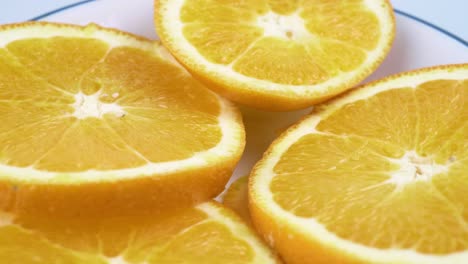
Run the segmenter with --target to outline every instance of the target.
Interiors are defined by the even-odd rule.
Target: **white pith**
[[[126,113],[122,107],[115,103],[104,103],[100,101],[101,93],[97,92],[91,95],[87,95],[79,91],[74,97],[76,101],[72,104],[74,111],[72,115],[79,119],[84,119],[89,117],[102,118],[106,114],[112,114],[118,117],[123,117]],[[112,97],[117,97],[113,95]]]
[[[192,44],[187,41],[183,34],[183,29],[184,25],[180,20],[180,12],[185,0],[174,0],[168,1],[161,1],[160,10],[164,29],[171,33],[166,36],[168,43],[177,43],[171,45],[182,61],[190,67],[197,66],[205,74],[225,81],[230,84],[234,85],[240,89],[251,90],[255,89],[265,93],[285,94],[289,97],[319,97],[324,94],[329,94],[331,90],[340,89],[342,84],[351,82],[360,74],[371,68],[374,63],[382,56],[382,51],[389,46],[389,36],[393,36],[393,24],[389,22],[393,20],[388,11],[389,7],[385,1],[366,0],[364,4],[369,10],[375,13],[380,20],[381,30],[381,37],[374,50],[368,51],[366,60],[357,68],[351,72],[343,72],[337,77],[332,78],[322,83],[311,85],[292,85],[280,84],[247,76],[239,73],[234,70],[231,65],[225,66],[211,62],[204,58]],[[268,32],[278,32],[279,26],[274,30]],[[240,83],[245,84],[245,86],[235,85]]]
[[[74,172],[54,172],[38,170],[33,167],[18,167],[0,164],[0,179],[33,183],[45,183],[49,184],[90,182],[103,181],[111,181],[157,175],[162,176],[173,173],[199,169],[209,166],[216,166],[217,161],[221,161],[230,157],[239,150],[239,144],[243,139],[243,127],[238,122],[239,118],[237,110],[233,104],[212,92],[217,98],[220,105],[219,125],[222,136],[218,144],[212,148],[195,154],[187,159],[155,163],[148,163],[139,167],[104,171],[93,170]],[[136,48],[149,52],[169,62],[175,61],[163,46],[158,43],[136,38],[132,36],[114,31],[103,29],[91,24],[84,29],[72,26],[68,26],[48,24],[41,24],[15,27],[0,31],[0,49],[12,41],[28,38],[70,37],[85,38],[93,38],[101,40],[110,45],[110,48],[125,46]],[[96,113],[95,100],[78,94],[76,100],[87,100],[89,107],[82,108],[80,112],[70,113],[81,117],[97,115],[107,112],[122,114],[121,109],[115,106],[108,105],[101,108],[101,112]],[[187,74],[181,66],[175,63],[174,64]]]
[[[468,250],[460,252],[443,255],[422,254],[414,250],[406,249],[379,249],[355,243],[339,237],[326,229],[324,225],[313,218],[307,218],[299,217],[283,209],[276,203],[270,190],[270,184],[275,176],[274,169],[283,154],[304,135],[320,133],[315,129],[319,122],[346,104],[370,97],[386,90],[413,87],[429,81],[441,79],[450,80],[457,80],[468,79],[468,64],[454,69],[434,69],[427,72],[404,75],[388,81],[367,86],[335,100],[318,114],[311,115],[305,119],[295,128],[286,132],[286,134],[276,141],[265,155],[251,176],[254,180],[252,182],[251,195],[255,196],[255,204],[270,215],[275,217],[275,222],[281,223],[311,239],[315,239],[327,247],[333,248],[344,253],[372,263],[394,263],[461,264],[466,263],[468,256]],[[425,171],[439,172],[446,170],[445,166],[437,165],[432,168],[425,167]],[[410,152],[405,159],[415,156]],[[397,180],[391,184],[398,184]],[[428,160],[424,160],[423,165]]]
[[[388,183],[395,184],[399,188],[403,187],[408,184],[419,181],[430,181],[432,177],[438,174],[448,171],[449,165],[441,165],[434,162],[431,158],[427,157],[422,157],[418,155],[415,151],[407,151],[404,156],[398,159],[389,159],[400,166],[399,170],[390,173],[390,178],[384,183]]]
[[[270,11],[264,15],[258,17],[257,21],[257,25],[262,28],[263,28],[265,37],[271,36],[275,37],[279,37],[285,39],[291,39],[295,40],[307,37],[312,37],[311,35],[305,27],[305,23],[298,13],[294,13],[290,15],[280,15]]]

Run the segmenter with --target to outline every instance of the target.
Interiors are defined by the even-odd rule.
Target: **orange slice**
[[[269,0],[220,1],[208,0],[156,0],[155,21],[157,31],[163,43],[176,58],[196,77],[204,82],[210,88],[236,102],[268,110],[290,110],[304,108],[334,96],[354,86],[375,70],[389,51],[394,36],[395,26],[393,12],[389,1],[383,0],[366,1],[362,0],[346,0],[340,1],[318,0],[309,1]]]
[[[243,176],[232,183],[223,197],[223,204],[237,213],[246,223],[251,224],[250,213],[248,207],[248,176]]]
[[[256,166],[250,177],[249,200],[253,223],[261,234],[275,247],[288,263],[468,263],[468,64],[430,68],[391,77],[362,87],[316,108],[312,114],[291,128],[272,144],[262,160]]]
[[[144,208],[169,208],[197,203],[212,198],[221,192],[241,155],[244,144],[244,132],[240,114],[233,105],[204,87],[179,66],[159,43],[114,30],[91,25],[85,27],[45,23],[26,23],[0,27],[0,149],[0,208],[9,211],[35,213],[95,213],[112,212],[119,213],[123,210],[140,210]]]
[[[138,213],[131,216],[123,216],[108,218],[95,217],[85,218],[56,218],[52,221],[48,218],[20,216],[4,213],[0,214],[0,263],[38,263],[108,264],[133,264],[144,263],[167,264],[174,263],[197,264],[201,263],[208,264],[226,263],[233,264],[267,264],[280,263],[276,256],[261,241],[236,215],[229,210],[213,202],[207,202],[194,207],[164,214],[144,213]]]

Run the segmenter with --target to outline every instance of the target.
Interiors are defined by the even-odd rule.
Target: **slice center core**
[[[115,103],[105,103],[100,101],[101,92],[99,91],[91,95],[87,95],[81,92],[77,93],[74,97],[75,97],[75,101],[73,104],[74,111],[72,115],[80,119],[84,119],[90,117],[98,118],[102,118],[103,115],[111,113],[118,117],[123,117],[126,113],[121,106]]]
[[[400,165],[400,169],[391,174],[391,178],[387,181],[399,185],[404,185],[408,184],[412,182],[423,181],[429,181],[434,175],[442,173],[447,171],[447,166],[438,164],[434,162],[432,158],[419,156],[415,151],[408,151],[402,158],[398,159],[393,159],[391,160]]]
[[[273,12],[269,12],[262,16],[257,19],[257,25],[264,29],[264,36],[270,36],[277,37],[290,40],[296,40],[311,35],[306,28],[304,20],[296,13],[289,15],[281,15]]]

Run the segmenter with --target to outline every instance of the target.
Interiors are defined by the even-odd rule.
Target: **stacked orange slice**
[[[253,0],[231,1],[199,0],[156,0],[155,21],[157,31],[162,41],[176,58],[196,77],[204,82],[210,88],[236,102],[259,108],[270,110],[290,110],[303,108],[332,97],[354,86],[375,70],[388,52],[394,37],[395,26],[392,8],[387,0],[366,1],[362,0],[344,0],[336,1],[324,0],[302,1]]]
[[[44,23],[27,23],[0,27],[0,126],[0,207],[9,211],[35,213],[73,214],[84,213],[90,214],[117,213],[128,210],[161,209],[192,205],[212,198],[222,191],[243,151],[244,141],[244,130],[239,112],[233,105],[199,84],[183,68],[178,65],[160,44],[128,34],[91,25],[85,27]]]
[[[275,141],[251,174],[249,190],[249,197],[252,219],[257,229],[264,237],[284,258],[287,263],[462,263],[468,260],[468,200],[466,196],[468,185],[468,65],[455,65],[422,70],[388,78],[365,86],[320,106],[309,116],[286,132]]]

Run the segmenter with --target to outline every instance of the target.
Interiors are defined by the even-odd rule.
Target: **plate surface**
[[[468,8],[468,1],[462,0],[439,1],[435,0],[392,0],[396,13],[397,31],[396,38],[390,54],[377,71],[368,78],[365,82],[403,71],[429,66],[468,62],[468,32],[466,12]],[[74,0],[18,0],[5,2],[0,10],[0,23],[8,23],[29,20],[40,20],[81,24],[93,22],[104,26],[117,28],[153,39],[158,38],[153,26],[153,0],[103,0],[99,1],[91,0],[78,1]],[[247,145],[245,153],[231,180],[243,175],[248,174],[251,168],[260,157],[271,141],[290,125],[297,121],[300,117],[308,113],[311,109],[285,113],[272,113],[243,108],[244,119],[247,131]]]

